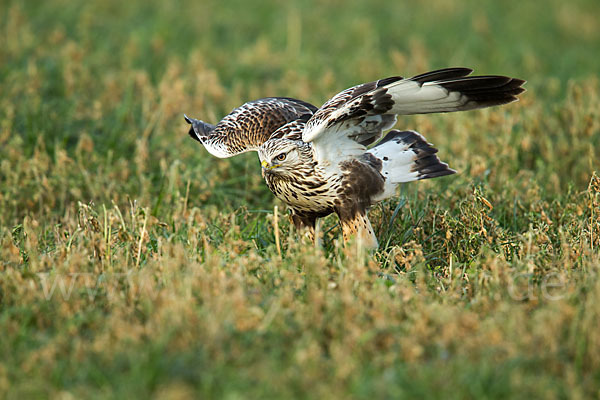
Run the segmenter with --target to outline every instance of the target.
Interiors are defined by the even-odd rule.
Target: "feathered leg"
[[[290,215],[290,219],[293,223],[298,232],[302,233],[303,232],[305,236],[309,238],[314,244],[315,238],[315,231],[316,217],[312,216],[299,215],[292,212]]]
[[[353,218],[340,218],[344,242],[348,242],[352,237],[356,237],[359,242],[365,247],[375,249],[378,247],[378,243],[372,227],[367,215],[359,212],[355,214]]]

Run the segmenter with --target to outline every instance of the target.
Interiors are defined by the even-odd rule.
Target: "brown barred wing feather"
[[[304,130],[306,123],[309,119],[311,115],[303,115],[303,116],[282,126],[272,133],[269,139],[285,139],[289,140],[302,141],[302,134]]]
[[[212,155],[222,158],[226,158],[249,151],[257,151],[258,147],[268,140],[277,129],[290,122],[300,118],[310,117],[318,109],[314,106],[298,99],[282,97],[272,97],[249,102],[235,109],[217,124],[213,125],[185,116],[186,121],[191,125],[189,133],[191,137],[201,142]]]

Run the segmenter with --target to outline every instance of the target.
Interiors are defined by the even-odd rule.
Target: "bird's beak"
[[[277,168],[281,165],[279,164],[272,164],[274,165],[269,164],[266,160],[261,162],[261,166],[263,171],[267,171],[269,172],[276,168]]]

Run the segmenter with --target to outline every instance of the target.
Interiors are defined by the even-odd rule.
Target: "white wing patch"
[[[346,134],[337,135],[330,132],[321,136],[318,141],[313,142],[313,149],[315,158],[319,166],[329,172],[338,171],[338,164],[346,159],[357,157],[364,153],[366,147],[355,141],[349,138]],[[345,128],[339,125],[337,128],[339,130]]]
[[[434,82],[429,82],[422,84],[409,80],[403,80],[387,89],[395,103],[391,111],[392,113],[402,115],[455,111],[462,108],[469,100],[459,92],[452,92],[439,85]]]
[[[325,129],[325,123],[319,125],[319,129],[323,129],[323,135],[315,135],[316,139],[312,143],[316,160],[323,167],[328,168],[332,166],[336,166],[340,163],[350,158],[358,157],[364,153],[367,148],[362,142],[364,140],[370,141],[372,137],[376,142],[381,136],[382,132],[391,128],[396,123],[396,116],[373,115],[365,118],[361,122],[350,119]]]
[[[219,158],[228,158],[233,155],[227,148],[223,143],[215,142],[204,141],[199,139],[204,146],[207,151],[212,155]],[[248,146],[244,152],[249,151],[255,151],[258,149],[253,146]]]

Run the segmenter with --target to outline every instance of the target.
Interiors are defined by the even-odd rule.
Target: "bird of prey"
[[[449,175],[456,173],[437,157],[437,149],[416,131],[391,130],[382,139],[383,133],[394,126],[398,115],[436,113],[470,110],[514,102],[523,90],[524,80],[502,76],[470,76],[472,70],[468,68],[446,68],[407,78],[396,76],[358,85],[340,92],[319,108],[300,100],[284,97],[271,97],[248,102],[237,108],[215,125],[185,117],[190,126],[189,135],[204,145],[207,151],[216,157],[225,158],[249,151],[257,151],[262,168],[262,174],[270,190],[289,207],[292,220],[297,229],[307,229],[307,234],[314,239],[315,220],[335,212],[340,220],[344,241],[355,235],[364,246],[377,248],[377,240],[367,215],[370,206],[394,195],[396,187],[401,183]]]

